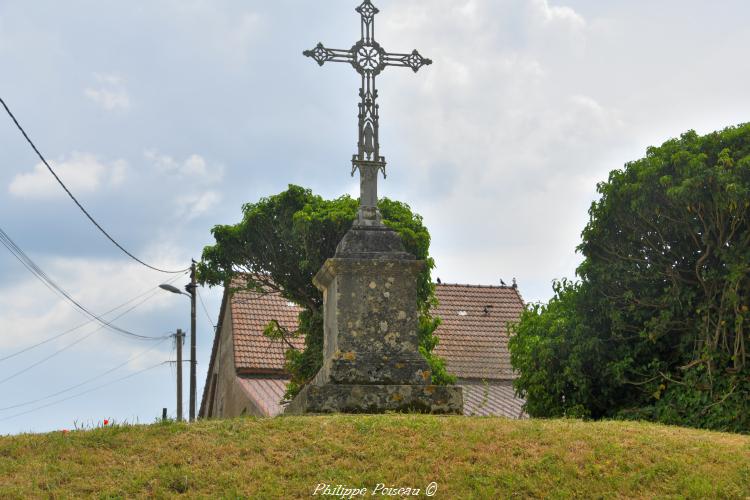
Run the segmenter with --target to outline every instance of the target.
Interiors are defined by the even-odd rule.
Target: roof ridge
[[[504,286],[500,285],[480,285],[472,284],[450,283],[442,283],[434,283],[435,286],[440,287],[453,287],[474,288],[497,289],[505,289],[514,290],[518,288],[511,285]]]

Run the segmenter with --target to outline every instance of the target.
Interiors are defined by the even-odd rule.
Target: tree
[[[291,398],[315,375],[322,365],[323,337],[323,295],[312,283],[312,279],[328,257],[333,257],[338,243],[351,226],[356,217],[358,201],[348,196],[326,200],[299,186],[290,185],[286,191],[243,206],[243,220],[236,225],[218,225],[211,230],[217,244],[204,248],[202,260],[198,265],[198,279],[202,284],[227,286],[239,272],[242,276],[242,289],[264,293],[275,292],[301,306],[298,331],[285,332],[275,320],[266,327],[266,335],[281,340],[293,335],[303,335],[305,340],[304,350],[288,349],[286,353],[287,369],[291,375],[286,397]],[[406,250],[427,263],[419,278],[418,295],[420,351],[433,369],[433,383],[443,384],[455,381],[446,371],[443,360],[431,353],[438,341],[433,334],[440,320],[431,316],[430,309],[436,302],[430,274],[435,262],[429,256],[430,236],[419,215],[413,213],[407,204],[383,198],[378,205],[385,224],[400,234]]]
[[[516,388],[528,398],[528,408],[536,415],[580,414],[595,417],[636,417],[708,428],[750,431],[750,337],[747,324],[750,313],[750,123],[703,136],[691,131],[648,151],[645,157],[610,173],[608,181],[597,185],[601,198],[592,204],[579,248],[585,259],[577,271],[581,283],[559,283],[549,304],[530,308],[516,328],[516,338],[511,342],[512,362],[521,375]],[[539,368],[553,358],[563,374],[560,378]],[[532,353],[534,345],[545,347]]]

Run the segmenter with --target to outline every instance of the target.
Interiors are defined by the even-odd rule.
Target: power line
[[[102,329],[101,325],[95,330],[71,343],[58,350],[44,358],[9,376],[0,380],[0,385],[1,385],[34,368],[63,352],[71,348],[92,336]]]
[[[44,358],[9,376],[1,380],[0,381],[0,385],[36,367],[76,345],[92,336],[102,330],[106,326],[102,325],[97,328],[88,334],[67,345]],[[150,299],[153,294],[147,297],[140,302],[137,303],[114,318],[117,319],[127,314]],[[170,335],[166,335],[156,339],[161,341],[160,343],[170,337]]]
[[[89,320],[65,331],[30,346],[24,348],[14,353],[0,358],[0,363],[18,356],[29,351],[65,336],[86,326],[96,320],[93,319],[89,319]],[[153,296],[160,289],[157,287],[153,287],[145,292],[112,309],[111,309],[100,315],[103,317],[124,307],[149,294],[149,298]],[[167,283],[172,283],[181,277],[177,276],[169,280]],[[144,302],[140,302],[139,305],[143,303]],[[133,310],[131,308],[128,312]]]
[[[203,300],[202,296],[196,287],[196,292],[197,294],[206,318],[214,330],[216,329],[216,326],[212,320],[212,319]]]
[[[106,321],[83,306],[77,301],[67,292],[58,285],[31,259],[25,253],[0,227],[0,241],[29,271],[49,288],[69,301],[82,312],[100,323],[114,332],[142,340],[160,340],[162,337],[155,338],[134,333],[114,325],[110,322]]]
[[[62,181],[38,149],[20,124],[3,99],[0,96],[0,101],[8,114],[28,143],[58,183],[78,207],[96,228],[110,240],[115,246],[132,259],[146,267],[159,272],[170,274],[178,274],[189,270],[189,268],[175,271],[161,269],[146,263],[127,250],[110,235],[89,213],[76,198]]]
[[[2,362],[15,357],[29,351],[69,334],[80,329],[85,326],[89,324],[95,320],[89,320],[63,332],[38,343],[27,347],[7,356],[0,358],[0,362]]]
[[[117,333],[141,340],[159,340],[165,337],[154,337],[137,334],[114,325],[110,322],[106,321],[83,306],[77,301],[67,292],[58,285],[31,259],[25,253],[0,227],[0,242],[38,279],[44,283],[49,288],[58,293],[69,301],[86,315],[92,318],[111,330]]]
[[[65,398],[57,400],[47,404],[0,419],[0,421],[5,421],[24,415],[70,400],[90,393],[108,386],[131,378],[166,364],[163,362],[157,364],[141,370],[139,371],[93,388]]]
[[[0,411],[4,411],[34,404],[60,395],[75,389],[107,375],[121,368],[131,362],[145,355],[154,350],[166,341],[168,339],[163,339],[161,342],[142,352],[131,357],[124,362],[108,370],[75,385],[38,399],[33,400],[1,408]]]

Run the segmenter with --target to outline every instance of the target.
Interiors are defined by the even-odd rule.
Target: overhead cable
[[[0,241],[29,271],[49,288],[59,294],[70,302],[83,313],[97,321],[104,326],[115,332],[135,339],[152,341],[157,340],[161,340],[164,336],[158,337],[146,336],[129,331],[114,325],[110,322],[105,320],[92,312],[78,302],[73,297],[50,278],[0,227]]]
[[[92,318],[80,324],[61,333],[52,336],[35,344],[25,347],[18,351],[0,358],[0,363],[18,356],[53,341],[63,337],[88,325],[96,320]],[[103,317],[124,307],[142,298],[148,294],[150,299],[159,289],[159,287],[154,287],[120,305],[107,311],[100,315]],[[180,278],[180,275],[171,279],[166,283],[170,284]],[[127,312],[133,311],[133,308],[127,310]],[[122,314],[112,320],[122,317]],[[139,306],[146,301],[138,303]]]
[[[119,249],[129,257],[135,261],[152,270],[169,274],[178,274],[189,270],[189,268],[178,270],[167,270],[156,267],[149,264],[140,259],[126,249],[111,236],[90,214],[82,205],[58,176],[25,131],[7,105],[4,100],[0,97],[0,102],[18,129],[39,158],[58,183],[83,213],[96,228]]]
[[[73,342],[65,346],[42,359],[10,375],[3,379],[0,379],[0,385],[1,385],[34,368],[54,357],[71,348],[87,339],[95,334],[103,328],[101,326],[86,335],[79,338]]]
[[[131,378],[156,368],[165,364],[165,361],[157,364],[112,381],[82,392],[78,393],[74,395],[45,404],[26,411],[22,412],[0,419],[0,421],[5,421],[24,415],[70,400],[90,393]]]
[[[217,326],[214,324],[205,304],[202,296],[198,290],[196,289],[197,294],[206,318],[211,326],[215,330]]]
[[[105,328],[105,326],[101,325],[90,333],[65,346],[40,360],[5,378],[0,381],[0,385],[36,367],[87,339]],[[121,317],[138,307],[152,297],[148,296],[140,302],[134,305],[117,316],[114,319]],[[161,342],[160,343],[170,337],[170,335],[166,335],[160,338]]]
[[[71,391],[114,372],[133,361],[153,351],[168,339],[163,339],[162,341],[146,350],[139,353],[129,358],[124,362],[110,369],[75,385],[48,395],[44,397],[5,407],[0,408],[0,411],[5,411],[26,406],[35,404]]]

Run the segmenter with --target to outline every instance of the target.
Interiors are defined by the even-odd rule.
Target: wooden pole
[[[183,378],[182,373],[182,347],[185,334],[178,328],[175,339],[177,354],[176,362],[177,368],[177,421],[183,421],[183,386],[182,382]]]
[[[191,422],[195,420],[196,408],[196,388],[197,384],[196,377],[196,366],[197,362],[196,357],[196,296],[197,292],[196,275],[196,262],[192,261],[190,277],[191,279],[190,287],[191,305],[191,319],[190,358],[190,399],[189,418]]]

